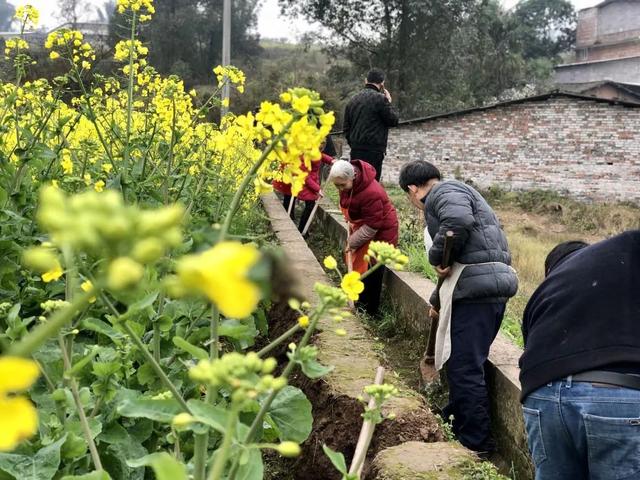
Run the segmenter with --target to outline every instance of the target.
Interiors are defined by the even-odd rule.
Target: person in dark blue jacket
[[[445,341],[450,352],[448,358],[439,356],[436,342],[436,368],[439,369],[438,358],[445,362],[450,402],[443,411],[444,419],[453,417],[453,432],[463,445],[475,451],[487,454],[495,450],[495,442],[491,433],[490,408],[484,369],[490,347],[498,332],[504,315],[507,300],[517,292],[518,282],[515,270],[510,266],[511,256],[505,235],[495,213],[482,196],[472,187],[456,180],[442,181],[439,170],[428,161],[413,161],[404,165],[399,176],[400,187],[409,195],[410,202],[424,213],[427,226],[425,237],[433,239],[428,251],[429,261],[443,278],[450,276],[454,286],[449,302],[450,337]],[[439,268],[443,260],[444,241],[447,230],[455,234],[451,259],[454,266],[444,269]],[[445,325],[445,319],[440,318],[440,326]],[[441,290],[440,301],[444,303]],[[430,303],[435,304],[432,296]]]
[[[589,480],[640,479],[640,230],[634,230],[591,245],[577,241],[562,243],[550,252],[545,263],[545,279],[531,297],[524,311],[522,329],[525,345],[524,353],[520,359],[523,409],[529,447],[536,470],[536,480]]]

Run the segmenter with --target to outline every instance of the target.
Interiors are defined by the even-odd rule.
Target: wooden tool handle
[[[453,231],[447,231],[445,235],[443,257],[440,267],[445,269],[451,265],[451,255],[453,247],[454,241],[454,235]],[[431,306],[437,311],[441,310],[440,309],[440,304],[439,291],[445,279],[439,276],[436,286],[436,294],[434,298],[434,305]]]

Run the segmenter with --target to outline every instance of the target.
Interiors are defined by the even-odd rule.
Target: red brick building
[[[605,0],[594,7],[581,10],[578,15],[575,62],[556,66],[556,84],[576,84],[605,81],[606,80],[630,84],[640,84],[640,0]]]

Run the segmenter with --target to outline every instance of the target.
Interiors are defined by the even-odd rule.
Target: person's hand
[[[392,102],[392,98],[391,95],[388,90],[384,89],[383,88],[383,93],[387,99],[390,103]]]
[[[319,196],[319,198],[323,198],[324,196],[324,194],[322,190],[319,190],[318,194]]]
[[[410,190],[406,193],[408,193],[408,197],[411,204],[416,208],[421,211],[424,209],[424,204],[419,200],[421,199],[417,198],[416,192]]]
[[[451,267],[442,268],[441,266],[436,266],[435,269],[437,274],[439,278],[446,278],[450,275],[451,271]]]
[[[439,313],[432,307],[430,307],[428,315],[433,320],[437,320],[439,317]]]

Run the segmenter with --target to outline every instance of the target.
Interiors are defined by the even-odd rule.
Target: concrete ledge
[[[459,466],[478,460],[475,456],[458,444],[450,442],[441,442],[428,444],[416,442],[408,442],[401,445],[387,449],[379,453],[374,460],[371,474],[367,476],[367,480],[463,480],[470,477],[465,475]]]
[[[293,383],[303,389],[313,404],[314,424],[313,431],[303,450],[302,456],[294,467],[296,477],[308,480],[328,480],[339,478],[322,452],[321,445],[325,443],[335,450],[341,451],[350,462],[362,422],[362,405],[358,399],[366,385],[372,384],[376,369],[381,364],[372,337],[356,317],[349,317],[337,325],[330,319],[324,319],[319,322],[319,331],[314,337],[314,344],[319,347],[318,359],[321,363],[334,366],[334,370],[320,380],[312,381],[303,376],[293,379]],[[370,451],[370,460],[380,451],[407,441],[440,441],[443,436],[437,421],[419,393],[412,390],[398,378],[388,373],[384,381],[395,384],[401,392],[399,396],[390,400],[384,408],[396,415],[396,420],[383,422],[376,430]],[[316,282],[331,283],[316,258],[275,196],[271,194],[261,197],[264,207],[271,220],[273,230],[284,248],[291,269],[296,277],[300,294],[313,304],[318,300],[313,288]],[[343,337],[336,335],[333,330],[338,327],[346,329],[347,335]]]
[[[499,333],[491,348],[489,356],[488,384],[492,405],[492,417],[499,449],[503,456],[512,464],[519,478],[533,478],[533,469],[528,451],[520,401],[521,387],[519,380],[518,360],[522,354],[522,350],[509,341],[505,336]],[[411,334],[427,337],[430,325],[430,321],[427,315],[429,304],[427,300],[435,286],[432,282],[418,274],[410,272],[398,272],[388,269],[385,278],[385,287],[395,305],[403,315],[397,320]],[[326,199],[323,199],[316,215],[315,220],[329,237],[340,245],[345,245],[347,234],[346,225],[339,210]]]

